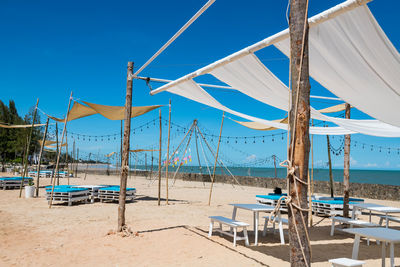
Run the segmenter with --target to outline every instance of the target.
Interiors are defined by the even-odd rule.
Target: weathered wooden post
[[[225,110],[222,115],[222,117],[220,131],[218,142],[217,149],[215,157],[215,161],[214,165],[212,178],[211,181],[209,196],[208,204],[210,207],[211,202],[211,198],[212,194],[213,185],[215,178],[215,173],[218,160],[219,149],[220,145],[222,131],[223,127],[224,118]]]
[[[330,142],[329,135],[326,135],[327,139],[327,143],[328,159],[329,173],[330,189],[330,193],[331,197],[334,197],[334,185],[333,181],[332,166],[331,155]]]
[[[126,101],[125,104],[124,128],[123,149],[121,166],[120,187],[119,197],[118,216],[118,226],[117,231],[121,233],[123,226],[125,226],[125,211],[126,193],[127,181],[129,166],[129,160],[130,134],[131,126],[132,98],[133,71],[133,62],[128,62],[127,73]]]
[[[168,174],[168,170],[170,159],[169,151],[170,143],[170,139],[171,121],[171,99],[169,99],[169,114],[168,127],[168,131],[167,148],[167,153],[166,170],[166,204],[168,205],[169,194],[169,190],[168,179],[169,179]]]
[[[70,107],[72,100],[72,90],[71,92],[67,110],[64,121],[64,125],[61,137],[61,141],[59,147],[56,164],[55,170],[57,175],[58,183],[59,185],[59,174],[58,176],[59,168],[59,163],[62,150],[62,146],[68,120]],[[54,191],[55,183],[55,179],[53,179],[53,181],[50,199],[49,208],[51,208]]]
[[[29,136],[28,136],[26,153],[25,154],[25,162],[24,169],[21,181],[20,188],[19,196],[21,199],[22,193],[22,189],[24,185],[24,181],[26,174],[27,176],[28,161],[29,151],[31,139],[35,121],[36,119],[37,111],[39,100],[39,98],[38,97],[34,112],[32,123]]]
[[[343,217],[348,217],[349,215],[349,195],[350,183],[349,179],[350,179],[349,173],[350,165],[350,151],[351,135],[345,135],[344,152],[344,173],[343,184],[344,198]],[[350,104],[346,103],[345,106],[345,117],[346,119],[350,119]]]
[[[289,116],[289,134],[290,144],[288,152],[289,158],[288,174],[289,194],[291,198],[292,208],[288,209],[289,223],[289,242],[290,260],[291,266],[310,266],[311,250],[309,242],[307,220],[308,222],[307,185],[308,164],[310,148],[309,132],[310,110],[309,58],[308,49],[308,0],[290,0],[290,19],[289,24],[290,46],[290,74],[291,102]]]
[[[39,186],[40,172],[40,168],[42,156],[43,151],[47,133],[48,130],[49,118],[47,118],[46,123],[44,134],[42,140],[39,157],[38,162],[37,170],[36,185],[36,197],[40,196],[39,195]]]
[[[159,109],[159,152],[158,171],[158,206],[160,206],[161,194],[161,170],[162,152],[162,124],[161,109]]]

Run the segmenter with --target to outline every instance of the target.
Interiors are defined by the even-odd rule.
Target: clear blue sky
[[[49,114],[62,117],[66,110],[71,89],[77,98],[91,102],[109,105],[124,105],[127,61],[134,61],[136,68],[140,66],[184,24],[206,1],[78,1],[14,1],[2,0],[0,4],[0,99],[5,102],[14,99],[21,114],[25,114],[39,97],[40,101],[39,107]],[[273,34],[287,27],[286,14],[287,1],[273,1],[251,0],[245,1],[217,0],[202,16],[140,75],[153,77],[175,79]],[[186,126],[195,118],[211,132],[218,134],[222,112],[167,93],[150,96],[148,88],[143,81],[134,81],[133,105],[167,104],[171,97],[173,104],[173,122]],[[353,141],[392,148],[391,153],[375,147],[372,152],[369,146],[362,149],[362,145],[352,146],[352,168],[400,169],[400,156],[394,148],[400,147],[400,140],[396,138],[380,138],[353,134]],[[259,138],[255,145],[250,140],[246,144],[242,141],[235,144],[232,140],[229,145],[247,153],[236,153],[226,145],[221,149],[232,160],[241,164],[248,157],[261,158],[276,154],[283,159],[286,153],[286,139],[279,141],[268,137],[263,144]],[[249,114],[270,119],[276,119],[286,115],[281,111],[267,106],[238,93],[210,89],[210,93],[230,107]],[[400,34],[396,12],[400,7],[400,1],[376,0],[368,5],[395,47],[400,48]],[[99,115],[70,122],[69,131],[82,134],[95,135],[119,133],[120,121],[109,121]],[[286,84],[288,79],[288,59],[274,48],[270,47],[257,54],[263,62],[268,67]],[[82,151],[106,153],[116,150],[118,140],[89,141],[80,139],[77,143]],[[154,126],[132,138],[132,147],[148,146],[156,143],[158,132]],[[226,120],[222,135],[245,136],[272,134],[253,131]],[[315,137],[315,163],[321,167],[327,160],[326,137]],[[337,0],[327,1],[310,1],[309,14],[314,15],[341,2]],[[154,111],[132,121],[133,128],[157,117],[158,112]],[[312,95],[332,95],[313,81]],[[337,103],[332,101],[313,101],[313,106],[320,108]],[[340,169],[343,165],[343,156],[333,156],[334,166]],[[352,118],[368,118],[360,112],[353,111]],[[337,137],[332,142],[338,147],[341,138]],[[163,108],[163,117],[167,118],[167,108]]]

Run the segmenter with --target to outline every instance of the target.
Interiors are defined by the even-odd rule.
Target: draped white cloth
[[[286,111],[288,111],[289,95],[289,89],[270,71],[260,61],[253,53],[226,64],[218,67],[209,72],[215,77],[241,92],[264,103]],[[366,120],[344,119],[337,118],[324,115],[315,109],[311,107],[311,117],[320,120],[329,121],[351,131],[369,135],[385,137],[400,137],[400,128],[375,120]]]
[[[226,112],[245,119],[258,122],[270,127],[273,127],[284,130],[287,130],[287,124],[274,121],[267,120],[244,114],[230,109],[223,105],[192,80],[188,80],[178,84],[166,90],[171,93],[173,93],[192,100]],[[345,129],[341,127],[310,127],[310,133],[318,135],[340,135],[356,133],[356,132]]]
[[[338,125],[334,131],[346,133],[360,133],[368,135],[387,137],[400,137],[400,105],[400,56],[380,27],[366,5],[356,7],[356,1],[346,1],[346,9],[340,5],[309,20],[311,25],[309,38],[310,70],[311,76],[333,93],[360,110],[371,116],[380,120],[367,120],[343,119],[326,116],[311,107],[311,117],[320,120],[330,121]],[[194,82],[192,78],[208,73],[243,93],[266,104],[288,111],[289,95],[288,88],[270,71],[266,68],[251,51],[257,51],[256,47],[264,48],[272,43],[272,37],[235,53],[157,89],[155,91],[167,90],[198,102],[220,109],[249,120],[261,122],[268,126],[284,129],[288,127],[278,122],[259,119],[229,109],[221,104]],[[275,46],[289,56],[289,40],[285,30],[277,34]],[[331,128],[312,129],[314,134],[330,134]],[[331,11],[337,9],[341,11],[335,15]],[[319,19],[321,23],[314,23]]]
[[[385,34],[366,5],[363,5],[310,28],[309,33],[309,63],[310,75],[323,86],[345,101],[374,118],[392,125],[400,126],[400,55]],[[290,53],[289,39],[288,38],[276,43],[276,47],[289,57]]]

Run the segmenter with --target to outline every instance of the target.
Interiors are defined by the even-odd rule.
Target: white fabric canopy
[[[273,127],[284,130],[287,130],[287,124],[263,119],[241,113],[228,108],[220,103],[192,80],[187,80],[172,87],[166,90],[171,93],[173,93],[192,100],[229,113],[248,120],[258,122],[270,127]],[[356,132],[339,127],[310,127],[310,133],[318,135],[340,135],[356,133]]]
[[[364,5],[341,14],[331,19],[310,28],[309,33],[309,63],[310,75],[322,85],[340,98],[372,117],[395,126],[400,126],[400,55],[385,34],[366,5]],[[289,38],[275,43],[276,47],[288,56],[290,55]]]
[[[325,116],[311,107],[311,117],[316,119],[330,121],[340,126],[350,132],[356,132],[370,135],[388,137],[400,137],[400,124],[400,120],[397,115],[400,110],[400,56],[377,23],[366,5],[358,6],[357,1],[348,1],[310,19],[310,71],[312,76],[323,85],[344,100],[368,114],[391,124],[373,120],[348,120]],[[289,43],[287,29],[260,42],[218,61],[155,90],[157,92],[164,90],[179,94],[192,100],[224,110],[233,114],[236,111],[229,111],[190,79],[203,74],[210,73],[230,86],[255,99],[283,110],[288,110],[289,94],[288,88],[264,66],[252,52],[274,43],[285,54],[289,55]],[[191,93],[186,96],[182,87],[183,82],[191,88]],[[277,122],[263,120],[266,125],[282,129],[283,126],[272,125]],[[235,115],[245,118],[247,115],[240,113]],[[208,95],[204,99],[204,93]],[[322,132],[327,129],[323,127]]]
[[[249,54],[234,61],[216,68],[209,73],[215,77],[241,92],[264,103],[286,111],[288,111],[289,95],[289,89],[270,71],[262,64],[254,54]],[[375,120],[367,120],[341,119],[324,115],[315,109],[311,107],[311,117],[315,119],[323,120],[332,122],[342,127],[351,131],[369,135],[385,137],[400,137],[400,128]]]

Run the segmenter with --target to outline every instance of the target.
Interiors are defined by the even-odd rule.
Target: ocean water
[[[350,182],[357,183],[379,184],[392,185],[396,185],[400,186],[400,171],[390,170],[355,170],[350,170]],[[264,177],[268,178],[275,177],[275,168],[259,168],[229,167],[229,171],[234,175],[241,176],[245,176]],[[199,166],[185,166],[185,165],[180,168],[179,172],[194,173],[206,173],[204,174],[212,173],[212,167],[207,168],[205,167],[200,168]],[[329,169],[314,169],[314,180],[329,181]],[[340,182],[343,181],[343,169],[334,169],[332,170],[334,181]],[[286,168],[276,168],[276,178],[286,178]],[[216,170],[216,174],[229,174],[227,170],[219,167]],[[176,172],[176,167],[169,166],[169,172]],[[146,166],[136,166],[137,169],[144,170]],[[157,171],[157,166],[153,166],[153,171]],[[147,170],[151,170],[151,166],[147,166]]]

